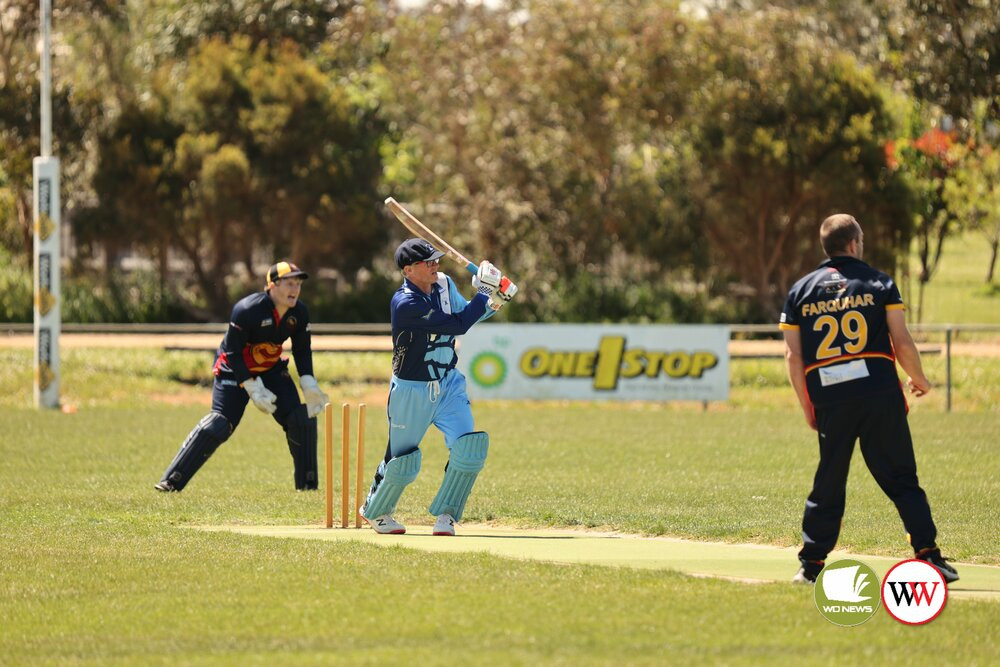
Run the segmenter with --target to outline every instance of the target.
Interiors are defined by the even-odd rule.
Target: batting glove
[[[484,260],[480,265],[476,275],[473,280],[473,284],[479,293],[492,297],[493,293],[499,288],[502,274],[497,268],[488,261]]]
[[[503,276],[498,288],[490,298],[489,305],[494,311],[498,311],[502,307],[508,303],[517,293],[518,289],[515,283],[505,276]]]
[[[242,385],[257,408],[268,414],[273,414],[276,409],[276,395],[265,387],[263,382],[258,378],[252,378],[245,381]]]
[[[312,418],[320,414],[326,405],[330,402],[328,396],[319,389],[318,383],[314,376],[310,375],[304,375],[300,377],[300,383],[307,407],[308,416]]]

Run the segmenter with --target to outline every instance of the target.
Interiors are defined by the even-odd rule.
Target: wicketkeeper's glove
[[[259,378],[252,378],[245,381],[242,385],[257,408],[268,414],[273,414],[276,409],[276,395],[268,389]]]
[[[318,383],[314,376],[310,375],[304,375],[300,377],[300,385],[302,389],[306,404],[309,417],[315,417],[321,413],[326,405],[330,402],[328,396],[319,389]]]

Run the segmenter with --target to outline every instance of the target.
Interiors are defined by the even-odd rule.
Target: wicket
[[[347,528],[349,524],[350,480],[350,437],[351,405],[345,402],[342,406],[341,501],[341,528]],[[364,445],[366,405],[362,402],[358,407],[358,428],[356,450],[355,511],[355,528],[361,528],[362,522],[360,511],[364,497]],[[326,423],[325,435],[326,509],[326,528],[333,528],[333,405],[329,404],[325,407]]]

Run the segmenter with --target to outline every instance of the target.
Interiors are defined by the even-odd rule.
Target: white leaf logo
[[[871,596],[861,596],[862,591],[872,582],[865,581],[868,577],[867,573],[858,574],[859,566],[854,565],[833,570],[828,570],[823,573],[822,582],[823,591],[828,599],[832,601],[853,602],[859,602],[871,599]]]

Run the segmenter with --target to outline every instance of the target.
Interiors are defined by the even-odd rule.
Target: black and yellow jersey
[[[894,388],[900,389],[886,315],[887,310],[905,308],[900,293],[892,278],[851,256],[836,256],[825,261],[815,270],[798,281],[792,286],[782,312],[779,325],[782,330],[799,330],[808,394],[814,405],[828,404]]]
[[[283,342],[292,338],[292,352],[299,375],[312,375],[311,335],[309,329],[309,314],[305,304],[299,301],[280,318],[268,292],[258,292],[243,298],[233,308],[227,332],[220,346],[214,368],[214,374],[233,373],[237,382],[241,383],[274,367],[281,358]]]

